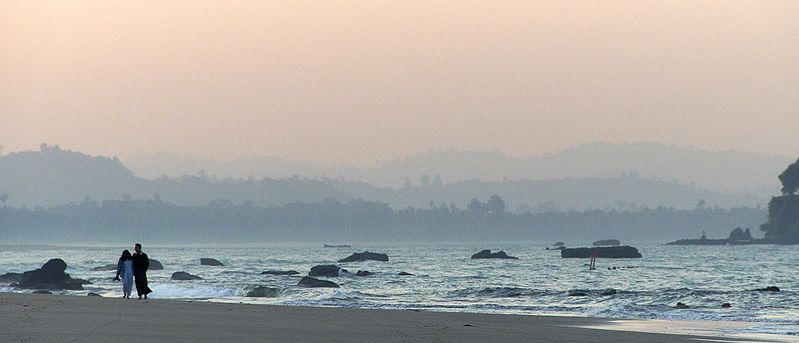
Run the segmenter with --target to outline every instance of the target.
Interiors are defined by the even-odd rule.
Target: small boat
[[[341,245],[336,245],[324,244],[324,247],[327,248],[348,248],[352,246],[350,245],[343,244]]]

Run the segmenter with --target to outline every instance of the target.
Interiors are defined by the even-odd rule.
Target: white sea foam
[[[206,284],[176,283],[152,283],[148,286],[153,290],[151,297],[156,298],[188,298],[195,299],[218,298],[242,296],[246,295],[246,291],[242,288],[228,288]]]

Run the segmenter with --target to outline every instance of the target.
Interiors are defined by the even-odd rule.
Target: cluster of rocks
[[[471,259],[519,259],[516,257],[510,256],[508,255],[503,251],[492,253],[491,250],[483,250],[477,253],[476,253],[471,256]]]
[[[62,259],[57,258],[47,261],[41,268],[34,270],[25,272],[21,274],[9,273],[3,275],[4,279],[12,280],[13,283],[9,286],[26,289],[49,290],[83,290],[83,285],[92,283],[82,279],[73,279],[69,274],[65,273],[67,265]]]

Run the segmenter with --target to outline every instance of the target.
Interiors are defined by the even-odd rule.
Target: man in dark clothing
[[[135,252],[132,256],[133,271],[137,292],[140,300],[144,295],[144,299],[147,299],[147,295],[153,291],[148,287],[146,273],[149,267],[149,260],[147,255],[141,251],[141,243],[136,243],[134,248]]]

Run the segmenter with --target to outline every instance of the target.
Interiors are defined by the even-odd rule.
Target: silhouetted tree
[[[799,190],[799,159],[797,161],[789,166],[783,173],[779,175],[779,179],[783,186],[782,191],[783,195],[791,195],[796,194],[797,190]]]
[[[486,204],[485,207],[487,211],[496,214],[505,212],[506,205],[500,196],[496,195],[492,195]]]
[[[484,203],[473,197],[468,206],[468,211],[472,213],[479,214],[483,213],[485,205]]]

